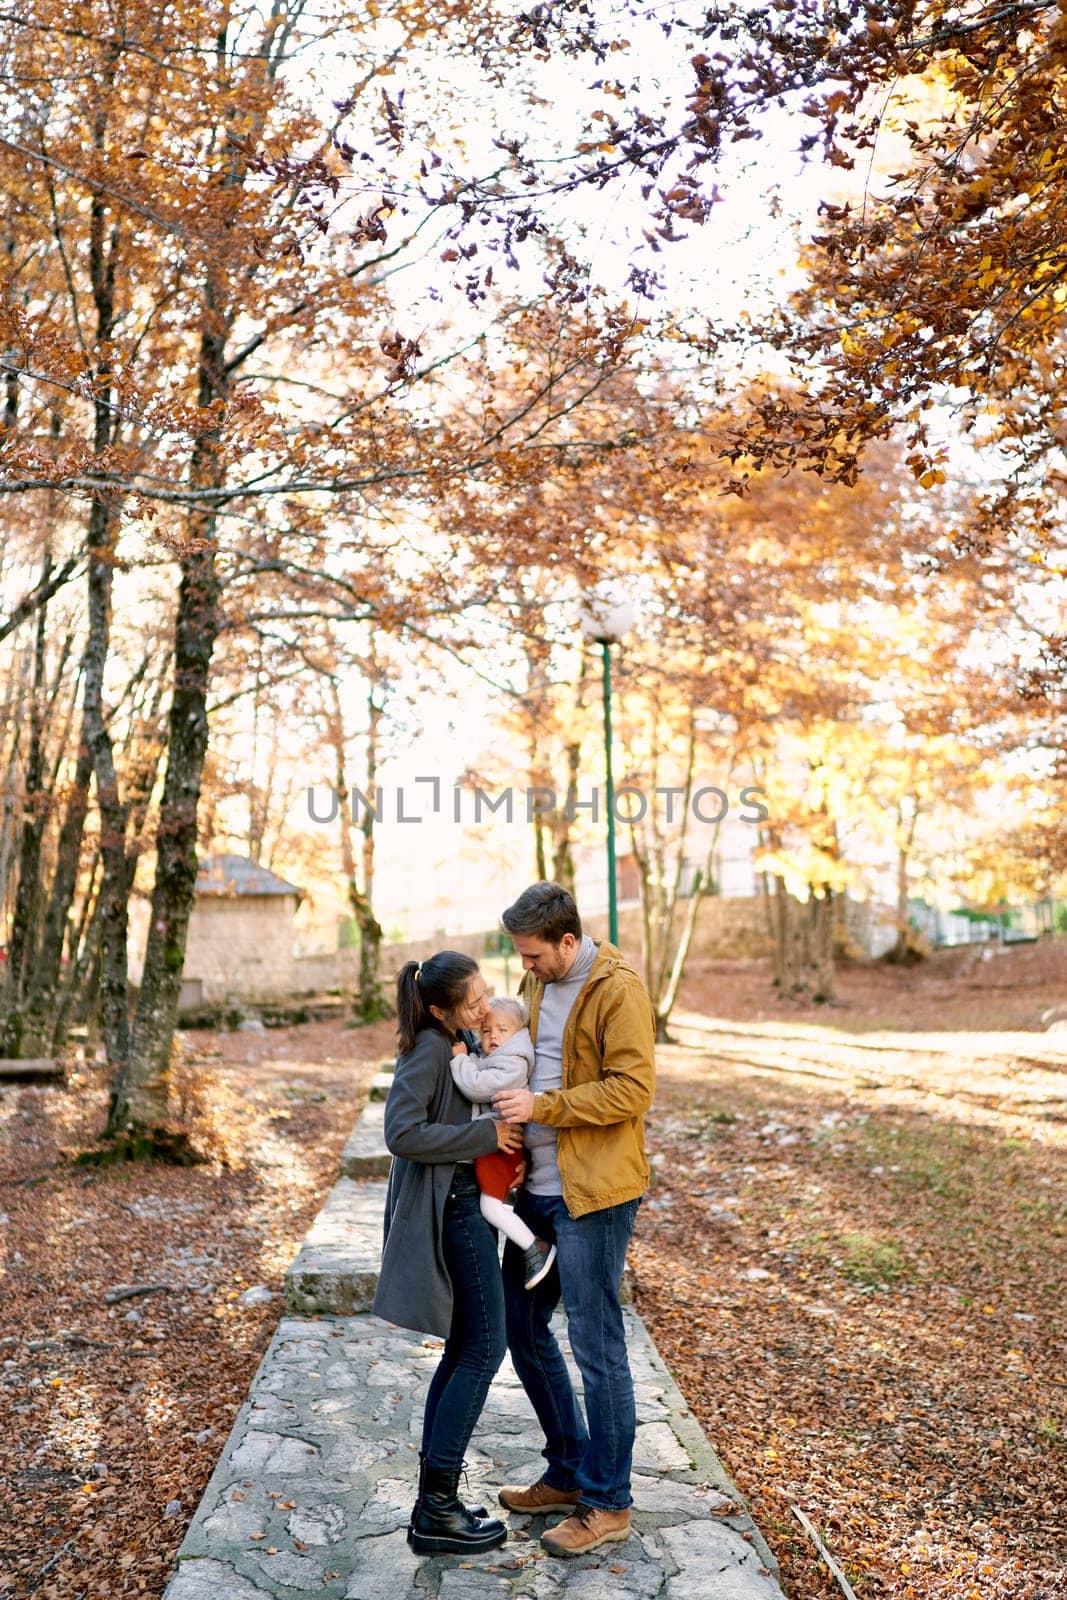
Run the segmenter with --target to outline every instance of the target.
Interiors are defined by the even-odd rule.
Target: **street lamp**
[[[584,638],[600,645],[603,671],[603,708],[606,788],[609,940],[614,945],[618,944],[614,790],[612,760],[611,689],[610,646],[619,642],[634,624],[633,606],[623,586],[615,580],[604,580],[597,584],[582,598],[578,613],[579,625]]]

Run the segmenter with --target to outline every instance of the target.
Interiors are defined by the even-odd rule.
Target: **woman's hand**
[[[498,1150],[504,1152],[510,1152],[522,1148],[523,1138],[523,1131],[521,1125],[497,1121],[495,1125],[497,1134]]]

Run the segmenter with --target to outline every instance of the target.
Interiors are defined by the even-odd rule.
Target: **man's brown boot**
[[[533,1514],[540,1514],[556,1511],[568,1511],[577,1506],[580,1500],[580,1491],[576,1489],[568,1490],[557,1488],[548,1484],[543,1477],[531,1486],[504,1486],[498,1492],[498,1500],[511,1511]]]
[[[627,1540],[631,1532],[631,1514],[629,1510],[606,1510],[579,1504],[575,1511],[560,1524],[546,1531],[541,1537],[541,1544],[552,1555],[562,1558],[578,1557],[594,1550],[607,1543]]]

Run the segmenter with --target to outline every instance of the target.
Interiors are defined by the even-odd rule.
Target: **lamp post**
[[[615,580],[604,580],[596,585],[581,601],[578,616],[580,629],[586,639],[599,645],[601,650],[603,685],[603,711],[607,824],[608,909],[609,942],[618,945],[618,917],[616,871],[615,813],[612,756],[611,689],[611,645],[618,643],[633,626],[634,618],[633,606],[623,587]]]

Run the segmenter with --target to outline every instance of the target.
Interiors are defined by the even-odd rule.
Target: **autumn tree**
[[[736,434],[736,451],[849,481],[870,442],[901,430],[910,468],[924,488],[966,475],[976,482],[973,506],[960,528],[960,542],[986,553],[1018,541],[1040,562],[1043,551],[1061,549],[1059,436],[1064,293],[1061,103],[1067,78],[1067,34],[1061,7],[1033,0],[960,9],[932,0],[924,4],[866,6],[849,21],[830,16],[820,55],[796,7],[783,7],[779,31],[761,47],[765,61],[777,56],[783,77],[807,37],[812,85],[801,108],[813,121],[800,145],[830,160],[816,232],[801,243],[808,282],[790,306],[756,319],[755,337],[779,348],[790,362],[791,384],[770,389]]]
[[[983,584],[979,562],[959,571],[952,587],[954,625],[949,625],[944,581],[929,567],[928,552],[938,525],[915,495],[907,465],[892,450],[873,452],[855,486],[827,486],[810,477],[782,478],[754,471],[748,496],[729,503],[734,527],[731,568],[759,577],[758,605],[749,600],[739,646],[750,671],[735,711],[745,732],[745,751],[769,814],[760,827],[759,865],[764,878],[777,984],[786,992],[803,987],[831,998],[838,923],[846,889],[863,887],[863,855],[885,858],[884,822],[891,805],[880,776],[888,747],[888,725],[911,716],[916,734],[948,729],[964,714],[956,696],[956,655],[969,649],[998,616],[998,590]]]
[[[435,535],[434,559],[392,534],[399,496],[432,502],[450,482],[513,478],[521,452],[599,383],[627,337],[625,322],[547,312],[551,332],[514,411],[497,403],[491,373],[478,410],[438,404],[449,364],[485,369],[484,339],[463,334],[431,355],[394,323],[386,283],[393,263],[414,247],[403,229],[389,237],[390,203],[364,179],[352,137],[399,152],[392,98],[375,93],[395,64],[385,50],[330,123],[295,92],[289,63],[351,18],[306,10],[234,13],[190,2],[161,18],[131,11],[116,30],[109,14],[51,3],[14,27],[7,64],[22,131],[3,146],[19,263],[6,284],[0,322],[20,400],[3,444],[7,494],[64,493],[84,498],[89,609],[83,712],[100,816],[99,926],[106,1041],[115,1076],[111,1130],[158,1126],[165,1120],[167,1068],[196,869],[197,807],[209,735],[209,684],[218,638],[249,619],[296,627],[307,614],[407,628],[412,594],[443,620],[483,593],[495,554],[513,560],[492,533],[464,578],[449,561],[466,536]],[[143,977],[132,1027],[127,1020],[125,865],[132,799],[123,790],[107,701],[115,568],[140,540],[162,540],[177,570],[165,757],[155,842],[155,880]],[[494,20],[409,9],[395,16],[412,50],[434,36],[479,38]],[[338,347],[361,352],[361,360],[337,362]],[[505,338],[522,307],[503,314]],[[454,389],[469,398],[469,374]]]
[[[943,307],[929,324],[903,313],[892,345],[875,347],[863,320],[891,291],[878,275],[879,238],[850,243],[846,219],[829,216],[827,259],[849,267],[838,290],[814,263],[811,296],[766,335],[795,358],[793,387],[768,381],[749,409],[757,429],[709,430],[661,372],[617,376],[644,336],[657,252],[710,215],[726,151],[756,134],[766,105],[807,100],[814,146],[843,169],[877,127],[869,92],[905,60],[916,77],[948,67],[959,106],[979,106],[978,78],[995,85],[1009,27],[1027,18],[1040,45],[1012,103],[1053,93],[1045,66],[1060,50],[1052,8],[1018,4],[962,18],[936,4],[853,12],[838,3],[661,16],[635,4],[599,19],[570,1],[517,16],[484,6],[259,9],[185,0],[165,13],[48,0],[11,22],[2,47],[10,117],[0,151],[8,264],[0,289],[0,343],[6,380],[0,467],[10,521],[62,494],[78,532],[39,558],[7,617],[35,683],[30,630],[58,584],[85,568],[80,731],[70,733],[69,861],[86,827],[96,849],[75,964],[97,963],[114,1088],[111,1131],[136,1136],[166,1122],[167,1073],[196,868],[198,820],[217,658],[241,637],[296,651],[310,623],[364,627],[470,657],[481,643],[468,617],[488,606],[522,625],[523,573],[537,566],[554,594],[609,569],[624,538],[638,568],[664,538],[669,554],[690,483],[721,484],[709,463],[725,450],[750,485],[764,462],[807,465],[856,481],[859,449],[902,415],[920,483],[944,470],[927,450],[919,396],[950,369],[930,364],[957,330]],[[156,784],[124,751],[114,627],[119,576],[163,558],[170,584]],[[788,616],[787,577],[798,574],[809,611],[855,559],[856,525],[826,539],[742,540],[708,592],[707,626],[721,632],[754,585],[772,583]],[[598,293],[580,234],[558,207],[601,192],[629,196],[649,224],[625,293]],[[1019,383],[1005,367],[1003,410],[1056,355],[1031,329],[1053,324],[1057,287],[1051,282],[1032,303],[1012,300],[992,351],[1020,346]],[[451,274],[467,308],[430,332],[412,323],[396,280],[426,253]],[[131,853],[148,846],[155,872],[143,981],[131,1024],[125,939]],[[476,60],[488,115],[458,138],[431,66],[440,51]],[[503,89],[536,96],[540,73],[562,60],[581,87],[570,113],[543,97],[526,133],[507,131]],[[603,67],[638,52],[661,29],[677,61],[654,96]],[[29,926],[41,920],[39,847],[30,818],[19,890]],[[756,651],[741,632],[724,644],[756,675],[790,651],[765,633]],[[847,336],[818,384],[804,371],[840,324],[840,295],[852,310]],[[710,359],[721,392],[726,330],[704,327],[684,356]],[[314,79],[329,51],[344,92],[328,107]],[[1034,129],[1032,109],[997,141],[993,164]],[[995,182],[978,228],[999,226],[1011,208]],[[748,713],[799,693],[785,684],[749,692]],[[766,473],[760,495],[790,529],[794,507],[776,499]],[[914,236],[907,279],[921,288],[927,260]],[[958,218],[959,278],[971,244],[965,207]],[[544,666],[535,643],[528,666],[531,690]],[[986,240],[979,278],[999,259]],[[931,170],[946,195],[958,177]],[[904,238],[920,212],[900,210]],[[402,76],[421,84],[404,102]]]

